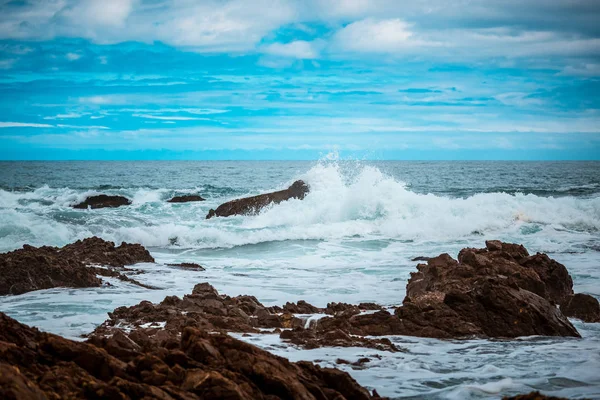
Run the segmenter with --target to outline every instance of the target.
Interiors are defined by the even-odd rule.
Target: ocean
[[[147,273],[135,276],[137,280],[161,288],[151,291],[116,280],[111,287],[84,289],[53,289],[0,298],[0,310],[22,322],[77,340],[107,318],[106,313],[119,306],[136,304],[143,300],[160,301],[166,296],[188,294],[196,283],[208,282],[227,295],[250,294],[269,306],[302,299],[319,307],[331,302],[374,302],[387,306],[401,305],[407,280],[417,264],[412,258],[450,253],[454,258],[463,247],[484,247],[485,240],[496,239],[524,244],[530,253],[544,252],[566,266],[574,279],[574,290],[600,297],[600,162],[477,162],[341,161],[329,156],[319,161],[148,161],[112,162],[0,162],[0,253],[16,249],[24,244],[60,246],[93,235],[117,242],[126,241],[146,245],[157,263],[136,265]],[[406,337],[391,338],[407,352],[393,353],[357,348],[329,348],[303,350],[283,344],[276,335],[236,336],[292,360],[309,360],[346,370],[361,384],[391,398],[430,399],[494,399],[504,395],[540,390],[549,394],[574,398],[600,398],[600,325],[571,320],[584,338],[525,337],[514,340],[441,340]],[[304,200],[292,200],[266,208],[259,215],[204,219],[209,209],[231,199],[285,188],[299,178],[310,184],[311,191]],[[115,209],[75,210],[69,206],[90,195],[102,193],[123,195],[133,200],[132,205]],[[365,370],[334,363],[337,358],[351,359],[375,355]],[[174,204],[165,202],[173,195],[199,193],[205,202]],[[174,262],[196,262],[207,268],[204,272],[166,268],[165,264]]]

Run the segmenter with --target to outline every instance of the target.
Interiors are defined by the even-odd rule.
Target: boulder
[[[257,214],[263,208],[272,203],[276,204],[293,198],[302,200],[309,191],[308,185],[299,179],[287,189],[275,192],[262,194],[256,196],[233,200],[222,204],[215,210],[211,209],[205,219],[209,219],[215,216],[220,217],[227,217],[233,215],[248,215]]]
[[[205,199],[198,195],[184,195],[180,196],[175,196],[168,200],[166,201],[169,203],[181,203],[192,202],[205,201]]]
[[[90,208],[94,209],[101,208],[114,208],[131,204],[131,201],[125,197],[116,195],[112,196],[101,194],[103,195],[88,196],[84,201],[73,206],[73,208],[80,209],[86,209]]]
[[[346,373],[332,368],[322,368],[309,362],[294,363],[223,334],[214,334],[192,327],[185,327],[174,336],[166,336],[160,345],[147,346],[143,335],[137,335],[136,340],[120,335],[108,338],[97,338],[92,342],[76,342],[26,326],[0,312],[0,397],[14,400],[47,399],[186,399],[190,400],[213,399],[265,400],[282,398],[296,400],[322,399],[327,400],[367,400],[379,398],[361,386]]]
[[[37,248],[25,244],[22,249],[0,254],[0,295],[20,294],[35,290],[45,289],[57,287],[70,287],[77,288],[102,286],[102,281],[96,275],[112,276],[135,283],[140,284],[119,272],[108,269],[88,266],[92,264],[96,264],[118,268],[139,262],[155,262],[147,250],[142,245],[123,243],[117,248],[113,242],[105,241],[96,237],[91,237],[65,246],[60,248],[45,246]]]
[[[560,305],[560,309],[565,316],[579,319],[585,322],[600,322],[600,303],[596,298],[590,295],[579,293],[566,297]]]
[[[524,246],[496,241],[488,241],[484,249],[467,248],[460,251],[456,261],[446,253],[417,266],[418,272],[411,273],[402,307],[395,311],[401,322],[400,334],[445,338],[477,336],[482,337],[512,337],[532,335],[563,336],[579,336],[577,331],[555,305],[572,293],[572,280],[565,267],[544,254],[529,255]]]

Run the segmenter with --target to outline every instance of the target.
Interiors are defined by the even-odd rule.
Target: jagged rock
[[[590,295],[579,293],[566,297],[560,305],[560,309],[565,316],[579,319],[585,322],[600,322],[600,304],[596,298]]]
[[[554,304],[572,293],[572,280],[564,266],[542,254],[530,256],[524,246],[488,240],[484,249],[464,249],[459,252],[458,261],[445,254],[429,259],[427,264],[418,264],[418,272],[411,273],[402,307],[395,311],[401,322],[400,334],[443,338],[469,336],[492,337],[511,337],[531,335],[570,336],[579,337],[578,333]]]
[[[276,204],[293,198],[302,200],[309,191],[308,185],[302,181],[298,180],[292,184],[289,188],[284,190],[251,197],[233,200],[222,204],[215,210],[211,209],[205,219],[209,219],[215,216],[220,217],[225,217],[233,215],[250,215],[258,213],[264,207],[272,203]]]
[[[112,196],[102,194],[102,195],[89,196],[82,202],[74,205],[71,207],[78,209],[86,209],[90,208],[94,209],[101,208],[114,208],[131,204],[131,201],[125,197],[116,195]]]
[[[152,263],[156,260],[150,255],[149,251],[139,244],[133,244],[122,242],[120,246],[115,246],[114,242],[104,240],[94,236],[83,240],[79,240],[60,249],[59,248],[60,255],[77,259],[86,264],[96,264],[114,267],[121,267],[137,263],[146,262]]]
[[[344,372],[330,368],[323,368],[308,362],[294,363],[226,335],[214,334],[186,326],[176,336],[168,337],[163,346],[147,346],[142,336],[138,342],[121,337],[101,338],[93,344],[72,341],[28,327],[0,313],[0,397],[15,400],[46,399],[123,399],[136,398],[169,400],[174,399],[197,400],[201,399],[272,400],[280,398],[299,400],[321,399],[326,400],[368,400],[380,397],[371,394]]]
[[[58,287],[72,287],[77,288],[101,286],[102,282],[96,275],[112,276],[145,286],[119,272],[103,268],[93,267],[88,267],[89,264],[97,264],[115,267],[121,267],[139,262],[153,262],[154,260],[146,249],[142,245],[122,243],[118,248],[112,243],[96,237],[91,237],[65,246],[60,248],[45,246],[37,248],[25,244],[22,249],[0,254],[0,295],[15,294],[22,294],[30,291]]]
[[[205,201],[205,199],[198,195],[184,195],[180,196],[175,196],[168,200],[166,201],[169,203],[181,203],[192,202]]]

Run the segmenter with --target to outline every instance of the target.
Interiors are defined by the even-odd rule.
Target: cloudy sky
[[[0,159],[316,159],[336,149],[343,157],[366,159],[600,159],[600,0],[585,0],[111,0],[0,0]]]

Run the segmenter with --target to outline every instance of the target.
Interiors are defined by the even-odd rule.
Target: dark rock
[[[543,254],[530,256],[524,246],[496,241],[487,241],[485,249],[462,249],[456,261],[446,254],[428,260],[427,264],[418,264],[416,273],[411,273],[402,307],[395,311],[401,323],[396,332],[407,335],[447,338],[476,336],[481,337],[512,337],[532,335],[565,336],[580,336],[576,330],[554,304],[572,292],[572,281],[565,267]]]
[[[293,198],[302,200],[309,191],[308,185],[302,181],[298,180],[292,184],[289,188],[281,191],[263,194],[256,196],[233,200],[220,205],[216,210],[211,209],[205,219],[209,219],[215,216],[220,217],[225,217],[233,215],[248,215],[257,214],[264,207],[272,203],[276,204]]]
[[[105,265],[113,267],[121,267],[138,263],[145,262],[151,263],[155,262],[154,258],[150,255],[149,251],[139,244],[132,244],[123,242],[118,247],[112,242],[94,236],[83,240],[79,240],[60,249],[59,248],[60,255],[75,258],[86,264],[94,264]]]
[[[159,346],[148,346],[143,335],[130,334],[107,338],[95,338],[93,344],[72,341],[28,327],[0,313],[0,397],[15,400],[46,399],[181,399],[185,400],[212,399],[269,400],[279,398],[294,399],[367,400],[376,398],[344,372],[329,368],[323,368],[308,362],[294,363],[226,335],[210,333],[186,326],[174,336],[169,337]]]
[[[196,263],[191,263],[185,262],[183,263],[177,263],[167,264],[167,266],[176,267],[192,270],[199,271],[203,271],[206,269],[200,265]]]
[[[427,262],[430,258],[431,257],[419,256],[414,258],[410,261],[416,262],[417,261],[422,261]]]
[[[513,396],[509,397],[507,396],[502,398],[502,400],[569,400],[566,398],[542,395],[539,391],[534,391],[536,392],[531,392],[527,394]]]
[[[102,282],[96,275],[112,276],[144,286],[138,282],[120,273],[106,268],[88,267],[89,264],[99,264],[114,267],[118,267],[139,262],[153,262],[154,260],[145,248],[138,244],[131,244],[123,243],[117,247],[112,243],[96,237],[91,237],[65,246],[60,248],[45,246],[37,248],[25,244],[22,249],[0,254],[0,295],[15,294],[22,294],[30,291],[58,287],[72,287],[77,288],[101,286]]]
[[[171,203],[181,203],[192,202],[205,201],[205,199],[198,195],[184,195],[180,196],[174,196],[166,202]]]
[[[600,304],[596,298],[590,295],[579,293],[566,297],[560,305],[560,309],[565,316],[569,317],[576,318],[586,322],[600,322]]]
[[[86,198],[83,202],[73,205],[73,208],[80,209],[85,209],[90,208],[94,209],[99,208],[114,208],[131,204],[130,200],[122,196],[114,195],[116,196],[111,196],[102,194],[102,195],[91,196]]]
[[[359,336],[355,336],[348,334],[344,329],[332,329],[320,330],[306,329],[299,327],[292,330],[281,331],[280,338],[289,342],[307,349],[313,349],[323,347],[365,347],[385,351],[396,352],[400,351],[388,338],[376,339],[372,339]]]

